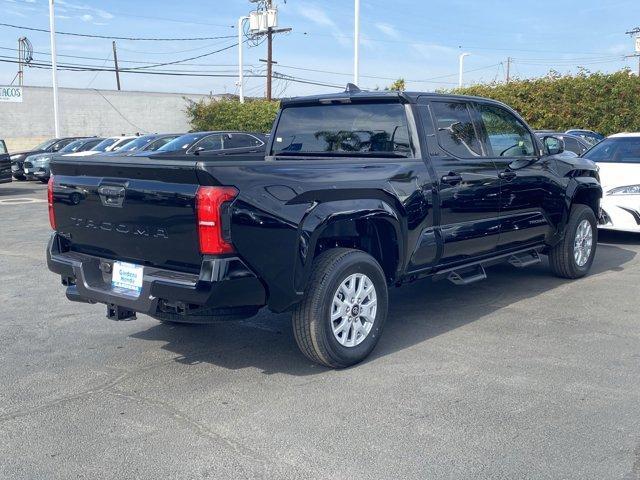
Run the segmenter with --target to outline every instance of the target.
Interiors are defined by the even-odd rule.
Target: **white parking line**
[[[17,205],[35,203],[45,203],[48,201],[43,199],[29,198],[10,198],[8,199],[0,199],[0,205]]]

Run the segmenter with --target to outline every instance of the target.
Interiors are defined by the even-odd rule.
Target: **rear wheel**
[[[577,204],[572,207],[564,238],[560,243],[553,247],[549,253],[549,260],[552,271],[558,276],[565,278],[573,279],[582,277],[588,273],[594,260],[597,244],[597,237],[598,233],[596,217],[592,209],[585,205]]]
[[[302,353],[312,361],[331,368],[343,368],[361,362],[369,355],[377,343],[382,333],[387,314],[388,302],[387,286],[383,270],[374,258],[362,251],[343,248],[336,248],[323,253],[314,262],[311,276],[303,301],[296,306],[292,316],[294,337]]]

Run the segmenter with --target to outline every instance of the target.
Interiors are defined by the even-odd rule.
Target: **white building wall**
[[[105,136],[138,133],[187,132],[190,127],[185,111],[188,100],[197,101],[210,96],[189,94],[59,88],[60,136]],[[23,103],[0,103],[0,138],[4,138],[10,151],[16,151],[33,147],[38,143],[54,136],[52,89],[48,87],[23,87]]]

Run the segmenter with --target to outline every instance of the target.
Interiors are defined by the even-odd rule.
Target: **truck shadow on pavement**
[[[488,280],[464,287],[453,285],[447,281],[432,282],[429,278],[390,291],[390,309],[384,333],[377,347],[365,363],[387,356],[463,326],[522,300],[542,295],[570,282],[553,276],[550,271],[545,257],[540,265],[519,270],[509,265],[498,265],[487,269]],[[273,314],[264,308],[257,316],[245,321],[220,323],[212,325],[183,325],[161,324],[132,335],[133,338],[164,343],[162,348],[179,355],[175,360],[186,365],[208,363],[227,369],[257,368],[266,374],[281,373],[298,376],[311,375],[326,372],[325,368],[311,363],[298,350],[290,328],[290,314]],[[591,276],[611,271],[619,271],[636,256],[636,251],[601,242],[592,269]],[[600,240],[640,245],[640,238],[607,234]]]

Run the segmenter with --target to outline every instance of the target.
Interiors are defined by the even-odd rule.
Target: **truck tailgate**
[[[199,183],[195,160],[168,160],[127,157],[88,157],[73,159],[57,159],[52,163],[54,206],[57,229],[61,236],[68,240],[70,250],[97,256],[187,272],[198,272],[201,264],[195,206],[195,198]]]

